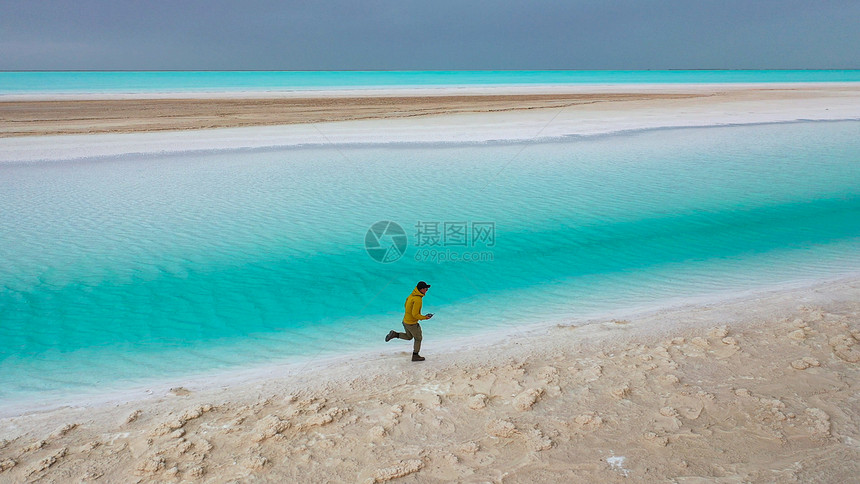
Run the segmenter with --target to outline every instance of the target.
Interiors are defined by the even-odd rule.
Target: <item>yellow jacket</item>
[[[422,294],[416,287],[405,301],[405,314],[403,322],[406,324],[417,324],[419,320],[425,320],[429,318],[421,314],[422,304],[424,294]]]

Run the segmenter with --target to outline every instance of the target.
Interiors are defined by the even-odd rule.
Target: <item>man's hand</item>
[[[427,314],[426,315],[427,319],[431,319],[432,318],[434,314],[433,313],[429,313]]]

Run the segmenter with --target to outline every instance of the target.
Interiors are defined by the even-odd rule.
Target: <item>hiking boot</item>
[[[425,359],[425,358],[416,353],[413,353],[412,356],[412,361],[424,361]]]
[[[386,335],[385,340],[385,342],[389,342],[390,340],[398,337],[398,333],[392,330]]]

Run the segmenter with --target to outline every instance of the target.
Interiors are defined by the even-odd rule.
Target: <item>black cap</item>
[[[422,289],[431,287],[430,285],[423,281],[419,281],[417,284],[416,288],[420,290]]]

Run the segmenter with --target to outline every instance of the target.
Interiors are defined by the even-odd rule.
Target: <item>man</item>
[[[403,321],[403,325],[406,332],[401,333],[391,330],[384,339],[387,342],[395,338],[407,340],[414,340],[412,361],[423,361],[426,359],[419,354],[422,338],[422,331],[419,322],[417,321],[431,319],[434,314],[421,315],[423,297],[431,286],[423,281],[418,281],[416,287],[408,297],[405,303],[405,313]]]

